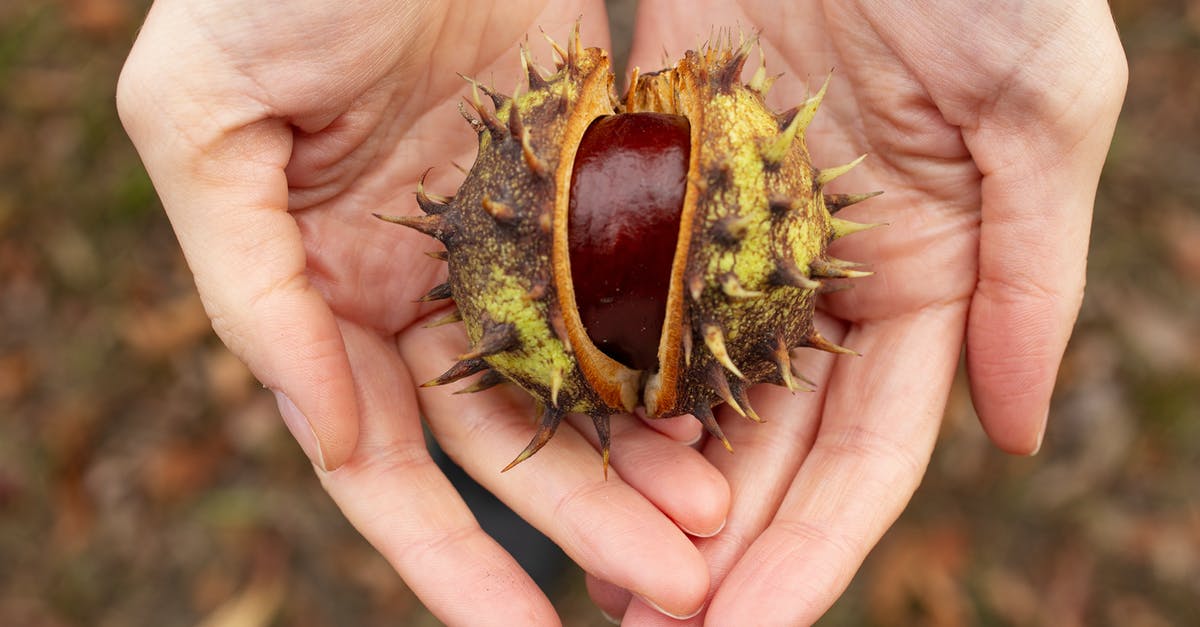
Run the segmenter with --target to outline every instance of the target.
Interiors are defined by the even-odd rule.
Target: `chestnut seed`
[[[593,121],[583,136],[575,158],[570,190],[568,227],[572,280],[582,323],[593,343],[610,357],[636,370],[654,370],[657,364],[657,352],[665,311],[672,263],[680,223],[690,149],[690,128],[686,117],[659,113],[628,113],[602,117]]]

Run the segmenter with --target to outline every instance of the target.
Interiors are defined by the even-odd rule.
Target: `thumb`
[[[310,429],[312,434],[296,434],[314,464],[328,470],[342,465],[351,454],[358,438],[357,406],[348,356],[332,310],[306,278],[306,255],[297,224],[288,212],[288,185],[284,170],[291,154],[292,132],[286,121],[262,117],[262,108],[250,99],[223,92],[220,77],[187,71],[189,65],[203,66],[203,58],[173,59],[172,65],[140,53],[136,44],[119,82],[117,103],[123,124],[140,153],[170,219],[216,332],[264,385],[285,397],[292,431]]]
[[[978,285],[969,312],[966,358],[973,399],[986,432],[1001,449],[1019,454],[1034,454],[1040,448],[1057,371],[1082,302],[1092,212],[1098,181],[1125,92],[1128,71],[1113,22],[1104,3],[1081,3],[1077,12],[1087,22],[1040,46],[1037,53],[1053,60],[1028,59],[989,106],[974,128],[964,128],[964,139],[983,175]]]

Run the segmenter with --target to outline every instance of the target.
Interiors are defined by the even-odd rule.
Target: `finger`
[[[707,619],[714,624],[726,624],[752,612],[763,624],[808,624],[816,620],[840,595],[865,556],[904,507],[923,474],[935,438],[957,362],[965,317],[965,304],[960,302],[853,329],[844,341],[870,357],[837,360],[829,384],[817,437],[773,520],[737,562],[711,601]]]
[[[676,441],[690,445],[696,443],[704,433],[702,426],[694,417],[688,415],[665,418],[650,418],[645,416],[644,408],[638,407],[635,413],[651,428]]]
[[[967,364],[974,402],[987,433],[1002,450],[1024,454],[1036,452],[1040,446],[1056,374],[1082,300],[1090,225],[1097,182],[1124,94],[1127,77],[1123,54],[1105,4],[1091,3],[1076,15],[1090,15],[1088,28],[1069,28],[1050,48],[1058,55],[1053,63],[1021,63],[1031,69],[1010,81],[1015,87],[998,95],[974,128],[964,128],[963,136],[983,175],[979,286],[971,307],[967,339]],[[1044,76],[1048,67],[1076,78]]]
[[[611,416],[610,428],[612,443],[611,465],[621,478],[656,506],[689,535],[704,537],[716,534],[724,526],[729,506],[729,487],[724,477],[700,452],[647,427],[642,421],[627,415]],[[598,437],[588,418],[574,414],[567,421],[595,447],[599,446]]]
[[[357,392],[363,413],[361,443],[356,455],[338,470],[320,474],[322,483],[350,521],[392,565],[422,601],[440,619],[449,624],[557,624],[554,608],[515,560],[479,527],[474,517],[427,452],[412,390],[398,384],[408,380],[408,374],[390,342],[358,327],[342,325],[347,348],[356,369]]]
[[[623,616],[632,598],[629,592],[619,587],[601,580],[588,573],[585,578],[586,588],[590,597],[600,610],[605,619],[614,624],[621,624]]]
[[[759,385],[750,390],[751,405],[766,422],[762,424],[753,423],[724,408],[721,413],[722,427],[735,449],[731,456],[720,442],[710,442],[705,453],[730,483],[733,499],[727,524],[722,532],[712,537],[698,540],[697,544],[709,567],[712,591],[720,589],[722,580],[750,545],[770,523],[802,463],[815,437],[823,405],[824,385],[814,392],[791,392],[772,385]],[[794,360],[795,367],[812,381],[825,382],[838,357],[816,351],[797,351]],[[634,600],[625,615],[630,625],[680,625],[646,606]],[[817,323],[823,335],[832,341],[840,343],[844,332],[840,326],[821,316]],[[686,623],[699,625],[704,622],[703,614]]]
[[[288,186],[283,171],[290,153],[292,137],[286,122],[263,118],[259,104],[227,94],[210,94],[178,77],[192,75],[218,80],[205,70],[207,60],[199,53],[167,66],[144,51],[177,47],[159,40],[167,30],[153,27],[158,12],[153,11],[121,77],[118,101],[122,119],[142,157],[171,220],[216,332],[267,387],[281,391],[299,410],[319,446],[309,454],[318,466],[335,469],[349,457],[357,438],[357,414],[349,366],[334,317],[319,293],[310,286],[305,276],[306,258],[297,226],[288,213]],[[214,100],[228,99],[214,109]]]
[[[532,404],[524,393],[506,386],[475,394],[454,395],[444,387],[421,390],[420,405],[439,444],[467,473],[558,544],[581,567],[652,602],[671,614],[687,615],[699,608],[708,587],[708,576],[699,553],[679,528],[613,470],[605,480],[599,454],[577,431],[565,424],[538,454],[502,475],[500,471],[528,443],[534,432]],[[461,329],[442,327],[402,334],[398,340],[402,357],[410,365],[416,384],[436,377],[467,347]]]

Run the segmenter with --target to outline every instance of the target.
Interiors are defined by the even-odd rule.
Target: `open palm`
[[[641,4],[631,64],[654,67],[664,47],[672,55],[691,46],[713,24],[758,29],[770,76],[783,72],[768,100],[779,110],[796,104],[833,69],[829,93],[806,138],[817,167],[837,165],[869,152],[865,164],[836,182],[845,191],[887,190],[883,196],[845,211],[860,222],[886,222],[890,226],[837,242],[834,256],[868,264],[875,275],[826,298],[818,327],[864,357],[796,354],[797,363],[820,387],[813,395],[795,397],[766,385],[755,390],[758,413],[774,421],[764,426],[726,419],[726,432],[739,453],[730,457],[719,443],[709,442],[704,451],[730,482],[734,500],[726,529],[716,537],[697,540],[713,575],[712,597],[702,622],[733,625],[752,615],[756,624],[802,625],[817,619],[846,586],[861,561],[906,504],[924,472],[964,341],[974,400],[984,427],[1001,449],[1030,455],[1039,447],[1055,373],[1080,303],[1093,194],[1125,85],[1123,57],[1105,5],[1065,8],[1024,3],[966,3],[728,2],[686,3],[661,0]],[[620,615],[628,598],[612,584],[591,580],[592,597],[611,614]],[[637,601],[624,614],[627,624],[671,622]]]

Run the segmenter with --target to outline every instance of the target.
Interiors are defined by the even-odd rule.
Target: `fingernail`
[[[681,525],[679,525],[680,529],[684,531],[688,535],[699,538],[710,538],[720,533],[727,523],[727,519],[723,519],[718,527],[713,531],[705,533],[700,533],[692,531]]]
[[[1044,430],[1038,433],[1037,440],[1034,449],[1030,452],[1028,456],[1031,457],[1038,455],[1042,447],[1045,433]]]
[[[1037,440],[1034,448],[1029,455],[1030,457],[1035,456],[1039,453],[1042,447],[1048,423],[1048,418],[1049,410],[1047,409],[1046,415],[1042,420],[1037,435]]]
[[[279,411],[283,420],[289,431],[310,460],[322,470],[326,470],[322,452],[317,438],[311,424],[294,403],[284,394],[280,391],[274,391]]]
[[[614,625],[621,625],[621,620],[612,616],[603,610],[601,608],[600,612],[603,618],[610,623]]]
[[[656,611],[662,614],[677,620],[686,620],[694,617],[698,615],[703,611],[704,607],[703,605],[693,612],[685,615],[674,614],[664,609],[655,603],[643,596],[635,595],[641,601]]]

